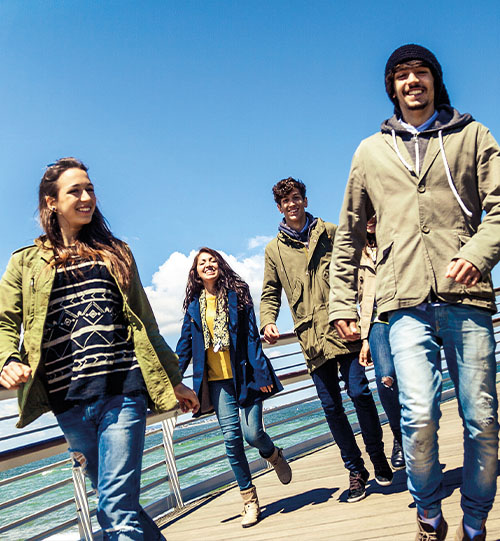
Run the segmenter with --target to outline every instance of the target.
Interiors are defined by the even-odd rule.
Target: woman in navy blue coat
[[[258,521],[260,513],[256,490],[252,483],[250,469],[245,455],[243,438],[252,446],[257,448],[262,456],[272,464],[281,482],[287,484],[291,479],[291,470],[280,449],[275,446],[263,427],[262,414],[262,401],[283,389],[268,359],[263,353],[252,301],[248,286],[231,268],[217,251],[204,247],[196,255],[189,273],[184,302],[185,315],[181,335],[176,349],[182,374],[193,359],[193,386],[201,405],[198,415],[215,410],[223,434],[227,455],[244,501],[243,527],[251,526]]]

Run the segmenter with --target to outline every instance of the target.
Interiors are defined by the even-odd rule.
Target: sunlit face
[[[375,214],[367,223],[367,233],[374,234],[375,234],[376,228],[377,219]]]
[[[282,198],[280,203],[277,205],[279,210],[284,216],[286,224],[293,229],[300,229],[305,225],[306,219],[306,209],[308,204],[307,197],[303,198],[298,188],[293,188],[291,192]]]
[[[430,69],[419,61],[415,61],[407,63],[407,66],[396,71],[394,75],[394,96],[397,100],[404,118],[406,113],[411,111],[428,109],[431,114],[434,110],[434,78]]]
[[[46,201],[49,208],[55,212],[62,231],[77,233],[82,227],[90,222],[96,207],[96,199],[93,186],[86,172],[78,168],[71,168],[62,173],[57,181],[58,193],[56,198],[47,196]]]
[[[216,282],[219,276],[219,269],[217,259],[211,254],[207,252],[201,252],[198,257],[196,269],[198,275],[202,281],[205,287],[212,285]]]

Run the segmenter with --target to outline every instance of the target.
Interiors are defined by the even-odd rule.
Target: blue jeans
[[[364,463],[352,429],[343,407],[338,373],[339,369],[346,386],[346,390],[354,405],[360,426],[366,449],[374,465],[384,452],[384,447],[382,439],[382,431],[377,411],[364,369],[358,362],[359,353],[348,353],[329,360],[314,370],[311,375],[332,434],[338,446],[345,466],[349,471],[356,472],[363,471]]]
[[[145,433],[147,402],[145,395],[118,395],[80,404],[56,416],[58,423],[66,438],[72,458],[81,465],[85,473],[98,493],[97,517],[104,534],[104,539],[112,541],[135,541],[164,540],[160,530],[139,504],[141,468]]]
[[[262,412],[262,401],[246,408],[240,408],[237,402],[233,379],[222,380],[209,381],[210,398],[215,410],[223,435],[227,456],[240,490],[248,489],[252,484],[250,468],[244,450],[243,436],[248,444],[258,449],[263,457],[271,456],[275,447],[270,437],[264,430]]]
[[[372,324],[369,335],[369,340],[370,350],[374,368],[376,383],[380,400],[386,414],[395,439],[401,443],[401,429],[400,425],[401,417],[401,408],[398,394],[399,392],[395,369],[389,341],[389,324],[378,322]],[[390,381],[385,381],[385,378],[390,378]]]
[[[487,311],[470,306],[450,305],[433,306],[429,304],[423,309],[418,308],[400,309],[389,314],[390,340],[398,379],[402,409],[402,431],[409,490],[416,502],[419,513],[432,518],[440,513],[442,494],[442,470],[439,462],[437,432],[439,427],[442,378],[440,347],[442,343],[449,372],[457,393],[459,413],[464,427],[464,457],[461,505],[465,523],[475,529],[481,529],[482,520],[487,518],[495,497],[498,459],[498,433],[495,350],[491,316]]]

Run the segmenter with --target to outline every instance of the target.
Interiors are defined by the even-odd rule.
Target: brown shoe
[[[436,529],[434,529],[431,525],[426,523],[421,520],[419,515],[417,512],[417,523],[418,529],[415,541],[444,541],[448,530],[448,525],[443,516],[442,515],[441,520]]]
[[[287,484],[291,482],[292,476],[292,472],[290,467],[286,459],[283,455],[282,449],[275,446],[273,453],[269,458],[265,458],[273,467],[279,479],[282,484]]]
[[[244,490],[240,492],[244,503],[243,516],[241,523],[243,528],[249,527],[255,525],[259,521],[260,517],[260,508],[256,490],[256,487],[252,485],[249,489]]]
[[[463,524],[463,520],[462,520],[459,527],[456,532],[455,537],[455,541],[486,541],[486,536],[485,519],[482,524],[483,533],[477,535],[472,538],[468,535],[465,529]]]

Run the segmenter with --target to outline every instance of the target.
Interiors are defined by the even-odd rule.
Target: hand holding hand
[[[18,389],[21,384],[27,382],[32,372],[30,367],[17,361],[12,361],[5,365],[0,373],[0,384],[6,388],[11,390]]]
[[[179,403],[180,408],[183,413],[190,411],[194,414],[198,412],[200,406],[198,398],[195,392],[186,386],[182,383],[178,383],[173,389],[176,397]]]
[[[280,335],[277,326],[274,324],[270,323],[265,326],[264,331],[264,339],[267,343],[271,344],[275,344],[277,341]]]
[[[460,258],[451,261],[446,270],[446,277],[454,279],[457,283],[461,283],[467,287],[471,287],[477,284],[477,283],[481,278],[481,273],[473,264],[466,260]]]
[[[352,319],[346,320],[340,319],[334,321],[334,325],[341,339],[344,339],[348,341],[355,341],[360,339],[360,334],[357,325],[356,320]]]

